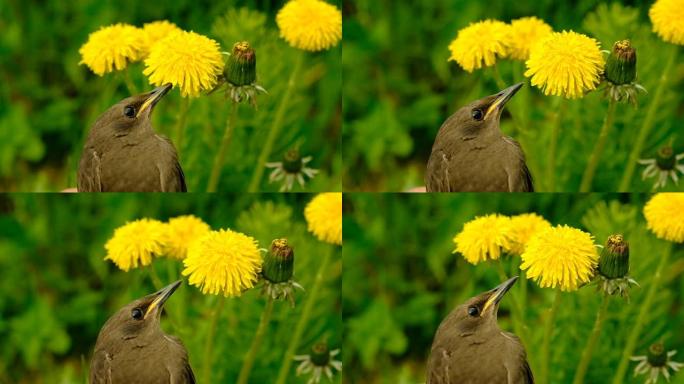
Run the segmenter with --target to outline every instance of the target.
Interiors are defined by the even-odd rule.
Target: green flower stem
[[[202,374],[202,383],[211,383],[211,371],[213,360],[213,345],[217,322],[224,307],[226,299],[223,297],[219,297],[219,302],[218,306],[211,315],[210,325],[205,346],[204,355]]]
[[[175,260],[168,257],[167,258],[166,262],[167,272],[166,270],[167,276],[167,281],[172,282],[177,280],[178,278],[178,272],[176,268],[176,262]]]
[[[178,271],[175,264],[179,261],[167,257],[166,264],[167,272],[166,270],[167,278],[169,283],[173,282],[179,279]],[[170,312],[168,307],[164,309],[173,316],[173,321],[179,324],[187,324],[186,320],[187,314],[185,310],[180,310],[180,308],[173,306],[173,308]],[[173,294],[179,298],[177,298],[178,302],[186,302],[187,289],[179,289]]]
[[[557,96],[552,104],[551,136],[549,146],[546,174],[547,188],[547,192],[555,192],[555,180],[556,166],[557,150],[561,119],[561,109],[563,106],[563,97]]]
[[[299,52],[296,59],[294,68],[291,73],[285,90],[279,104],[269,132],[266,140],[263,146],[256,164],[256,167],[249,184],[248,191],[252,193],[257,191],[264,173],[265,165],[270,156],[276,139],[283,125],[285,115],[292,97],[291,95],[295,87],[298,75],[302,66],[304,56],[305,52]]]
[[[498,88],[502,90],[508,87],[501,74],[498,68],[495,64],[492,68],[493,76]],[[514,131],[510,133],[515,135],[515,132],[521,132],[522,130],[519,119],[516,117],[520,114],[516,107],[516,113],[510,113],[511,117],[511,122],[512,120]],[[509,111],[511,111],[512,100],[507,103]]]
[[[186,124],[190,101],[190,97],[181,97],[181,99],[175,127],[175,144],[177,152],[180,154],[182,150],[183,143],[184,129]]]
[[[561,293],[560,289],[555,289],[555,293],[551,308],[549,310],[544,328],[543,339],[540,355],[541,362],[540,367],[539,384],[549,384],[549,371],[550,347],[553,331],[553,326],[556,314],[561,298]]]
[[[601,329],[607,313],[609,302],[609,296],[603,293],[600,306],[592,331],[584,349],[575,373],[573,384],[582,384],[586,375],[592,357],[593,351],[601,333]]]
[[[148,270],[150,274],[151,279],[156,290],[157,290],[161,289],[164,285],[158,275],[152,263],[148,266]]]
[[[677,46],[672,45],[669,57],[663,70],[645,118],[640,129],[635,143],[627,161],[627,166],[624,173],[618,188],[618,192],[627,192],[632,180],[633,175],[644,145],[647,138],[654,124],[654,118],[659,109],[661,99],[665,88],[668,83],[669,75],[674,65],[677,52]]]
[[[329,263],[334,249],[331,246],[328,251],[324,255],[315,277],[313,285],[308,291],[309,295],[305,303],[297,324],[282,361],[283,361],[277,377],[276,384],[286,384],[289,372],[296,350],[303,335],[304,330],[308,323],[313,308],[316,303],[324,278],[324,274],[327,269]]]
[[[135,85],[132,80],[128,71],[127,70],[123,70],[122,72],[121,70],[121,76],[126,87],[129,93],[129,96],[135,95],[138,93]]]
[[[507,293],[508,298],[507,299],[510,303],[512,308],[511,313],[513,320],[512,322],[515,333],[520,339],[524,346],[527,340],[527,334],[522,317],[523,313],[519,304],[517,292],[512,290]],[[497,266],[497,269],[501,282],[508,280],[511,276],[507,276],[501,259],[494,262]]]
[[[495,64],[492,68],[493,76],[498,88],[501,90],[505,89],[507,87],[505,82],[497,66]]]
[[[521,309],[523,316],[525,313],[526,307],[527,291],[527,280],[526,275],[524,270],[520,270],[519,273],[518,286],[519,284],[518,290],[518,294],[521,299]]]
[[[222,140],[218,151],[215,158],[207,188],[207,192],[211,193],[216,192],[221,170],[223,166],[225,157],[225,153],[230,143],[234,129],[236,124],[238,103],[233,102],[229,116],[227,120]]]
[[[269,295],[263,312],[262,313],[256,333],[243,363],[238,377],[237,384],[244,384],[248,383],[248,380],[257,355],[258,350],[261,345],[269,323],[274,305],[274,299]]]
[[[611,129],[613,124],[617,102],[612,98],[610,98],[606,115],[597,141],[593,151],[591,154],[583,175],[580,187],[580,192],[589,192],[591,188],[592,182],[601,156],[603,152]]]
[[[642,303],[636,320],[633,324],[625,346],[623,350],[622,356],[612,383],[615,384],[620,384],[624,383],[624,378],[627,372],[630,359],[636,347],[637,342],[642,330],[654,298],[660,287],[663,278],[665,267],[667,266],[672,250],[672,243],[668,243],[662,254],[645,299]]]

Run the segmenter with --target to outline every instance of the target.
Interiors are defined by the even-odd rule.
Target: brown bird
[[[493,289],[472,298],[454,309],[441,323],[434,338],[427,366],[427,384],[534,384],[534,379],[526,358],[526,353],[523,346],[515,335],[500,330],[497,323],[498,303],[517,280],[517,276],[510,279]]]
[[[129,303],[108,319],[99,333],[90,367],[90,384],[195,384],[195,378],[188,361],[187,351],[179,339],[165,334],[160,327],[160,317],[164,304],[182,282],[177,281],[154,293]]]
[[[78,190],[82,192],[183,192],[187,191],[184,174],[178,161],[176,149],[169,139],[155,133],[151,124],[151,114],[154,107],[171,88],[171,84],[166,84],[150,92],[126,98],[111,107],[96,120],[85,143],[79,165],[77,181]]]
[[[492,191],[497,192],[533,192],[532,178],[525,162],[525,156],[519,144],[511,138],[503,135],[499,127],[500,116],[505,104],[524,84],[519,83],[494,94],[473,102],[460,109],[446,120],[441,127],[434,142],[428,163],[425,179],[427,192]]]

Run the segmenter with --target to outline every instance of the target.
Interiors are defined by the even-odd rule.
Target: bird
[[[165,334],[160,327],[160,319],[164,303],[181,284],[180,280],[163,288],[157,292],[143,297],[124,306],[106,321],[98,336],[90,366],[89,384],[192,384],[196,383],[192,369],[189,363],[187,351],[182,343],[178,338]]]
[[[526,164],[525,156],[520,145],[513,139],[504,135],[499,128],[500,117],[505,104],[524,84],[518,83],[497,93],[472,102],[458,110],[443,123],[435,139],[428,162],[425,178],[427,192],[533,192],[534,188],[531,174]]]
[[[151,114],[155,106],[171,88],[172,84],[166,84],[149,92],[125,98],[112,106],[97,119],[91,128],[83,148],[77,175],[77,188],[79,192],[187,192],[185,177],[179,162],[175,147],[169,139],[154,132],[151,123]]]
[[[427,384],[534,384],[533,374],[527,361],[525,349],[518,338],[512,334],[501,330],[496,322],[499,302],[516,281],[518,276],[509,279],[493,289],[480,294],[468,300],[454,309],[440,324],[433,341],[427,365]]]

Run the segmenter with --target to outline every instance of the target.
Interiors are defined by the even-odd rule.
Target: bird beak
[[[509,289],[514,285],[518,278],[518,276],[514,276],[501,284],[490,291],[492,294],[485,303],[483,307],[482,311],[483,315],[489,307],[498,305],[500,301]]]
[[[177,288],[181,285],[182,281],[179,280],[163,288],[157,292],[153,294],[155,297],[151,304],[147,308],[144,318],[146,318],[152,312],[159,312],[163,306],[166,300],[174,293]]]
[[[495,99],[489,107],[485,115],[485,120],[492,114],[500,112],[503,108],[506,103],[512,98],[523,85],[523,83],[518,83],[501,91],[495,95]]]
[[[147,110],[151,110],[162,97],[172,88],[172,84],[168,83],[164,85],[156,88],[148,94],[147,99],[143,103],[140,108],[136,116],[137,117]]]

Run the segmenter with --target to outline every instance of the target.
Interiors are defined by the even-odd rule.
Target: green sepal
[[[294,252],[293,248],[289,246],[286,239],[277,239],[272,241],[271,248],[265,257],[262,269],[263,277],[273,283],[280,283],[288,281],[292,278],[294,266]]]

